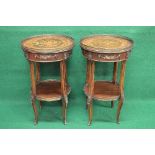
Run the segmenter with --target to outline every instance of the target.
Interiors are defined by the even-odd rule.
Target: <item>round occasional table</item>
[[[68,99],[68,97],[67,97],[70,92],[70,87],[67,82],[66,63],[65,64],[66,61],[69,57],[72,52],[73,46],[74,43],[72,38],[67,36],[59,35],[41,35],[39,36],[34,36],[26,39],[22,41],[22,48],[24,52],[25,56],[29,62],[30,66],[31,85],[32,99],[32,105],[34,112],[35,117],[34,122],[36,125],[38,122],[38,113],[36,103],[35,103],[37,99],[40,103],[40,109],[42,104],[41,100],[42,101],[55,101],[62,100],[63,118],[64,124],[66,124],[66,114]],[[60,62],[60,73],[61,77],[60,80],[51,80],[53,79],[45,80],[41,80],[40,69],[40,64],[43,63],[47,63],[50,62]]]
[[[86,83],[84,89],[84,91],[87,97],[87,103],[86,105],[88,109],[89,118],[89,122],[88,124],[90,125],[92,121],[92,112],[93,108],[92,103],[93,99],[105,101],[111,101],[111,107],[115,106],[114,105],[114,101],[118,99],[119,99],[119,102],[117,112],[117,114],[116,119],[118,124],[119,122],[119,117],[124,98],[124,79],[126,62],[131,51],[133,45],[133,41],[130,39],[126,37],[119,36],[113,35],[95,35],[87,37],[81,39],[80,43],[82,51],[84,56],[87,60],[87,66]],[[113,73],[113,77],[112,81],[95,81],[94,78],[95,62],[113,62],[114,64]],[[121,62],[121,66],[120,81],[118,85],[117,81],[117,78],[118,62]]]

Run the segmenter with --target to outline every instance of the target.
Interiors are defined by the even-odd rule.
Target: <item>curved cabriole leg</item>
[[[116,84],[117,78],[117,72],[118,66],[118,62],[114,62],[113,73],[113,80],[112,80],[114,84]],[[115,107],[114,106],[114,101],[111,101],[111,108]]]
[[[67,113],[67,106],[68,102],[67,93],[66,87],[67,89],[67,77],[66,73],[67,75],[66,68],[66,64],[64,60],[60,62],[60,66],[61,78],[61,86],[62,98],[62,102],[63,106],[62,104],[63,118],[64,124],[68,123],[67,122],[67,117],[66,119],[67,115],[66,117]]]
[[[63,101],[63,117],[64,125],[68,124],[67,123],[67,117],[66,119],[67,115],[67,104],[64,98]]]
[[[89,80],[89,73],[90,65],[90,63],[91,65],[90,60],[87,59],[86,72],[86,84],[88,84]]]
[[[88,96],[89,94],[87,102],[88,108],[88,114],[89,118],[88,125],[91,125],[92,121],[93,109],[93,104],[92,106],[93,102],[92,104],[93,97],[94,87],[94,76],[95,66],[95,62],[91,61],[90,63],[89,70],[89,74],[88,89]]]
[[[88,112],[89,118],[88,125],[90,126],[92,122],[92,118],[93,112],[92,102],[88,104]]]
[[[118,124],[119,122],[120,117],[120,113],[123,103],[123,99],[120,99],[118,104],[117,115],[116,120]]]
[[[120,120],[120,112],[123,104],[124,96],[124,81],[125,73],[126,61],[122,61],[121,68],[120,83],[120,97],[118,105],[117,113],[116,120],[118,124]]]
[[[36,62],[36,82],[38,83],[40,80],[40,63]],[[42,103],[43,102],[39,101],[39,106],[41,110],[42,107]]]
[[[34,125],[37,125],[38,123],[38,113],[35,101],[35,99],[32,99],[32,105],[34,112],[35,117],[34,120]]]
[[[85,85],[88,86],[89,86],[89,81],[90,83],[89,79],[90,81],[90,75],[91,77],[90,72],[90,67],[91,63],[90,60],[87,59],[87,64],[86,69],[87,67],[86,72],[86,81]],[[86,104],[86,109],[88,109],[88,97],[86,96],[87,99]]]
[[[34,122],[35,126],[38,122],[38,113],[35,101],[36,99],[35,100],[36,92],[36,88],[35,73],[35,66],[33,62],[29,62],[30,64],[30,71],[31,81],[31,85],[32,89],[31,87],[32,95],[32,105],[34,112],[35,117]]]

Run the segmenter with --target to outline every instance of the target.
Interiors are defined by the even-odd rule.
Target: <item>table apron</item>
[[[56,53],[44,54],[36,53],[28,52],[24,52],[25,56],[29,61],[40,62],[54,62],[61,61],[67,59],[68,59],[71,54],[71,51],[65,51],[67,52]]]
[[[101,62],[116,62],[123,61],[128,59],[128,54],[129,56],[130,51],[125,52],[121,53],[97,53],[84,50],[83,51],[83,55],[89,60],[91,60]]]

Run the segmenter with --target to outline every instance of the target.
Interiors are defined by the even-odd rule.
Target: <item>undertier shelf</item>
[[[101,100],[106,101],[112,101],[117,100],[120,96],[120,89],[118,84],[114,84],[113,82],[109,81],[95,81],[94,84],[94,90],[93,99]],[[87,96],[89,95],[88,92],[88,85],[86,84],[84,88],[84,91]]]
[[[60,81],[56,80],[44,80],[46,81],[41,81],[37,83],[36,88],[36,97],[38,100],[45,101],[56,101],[62,99],[61,86],[61,85]],[[70,88],[68,84],[67,89],[67,94],[71,93],[70,92]]]

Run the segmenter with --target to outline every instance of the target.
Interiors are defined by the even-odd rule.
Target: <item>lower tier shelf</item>
[[[118,84],[115,84],[109,81],[95,81],[94,86],[94,90],[93,99],[101,100],[106,101],[112,101],[117,100],[120,96],[120,89]],[[88,92],[88,85],[86,84],[84,88],[84,91],[87,96],[89,95]]]
[[[55,101],[60,100],[62,99],[61,90],[61,85],[60,81],[56,80],[44,80],[46,81],[41,81],[37,83],[36,88],[36,99],[43,101]],[[69,84],[67,87],[67,94],[69,94],[71,89],[70,88]]]

